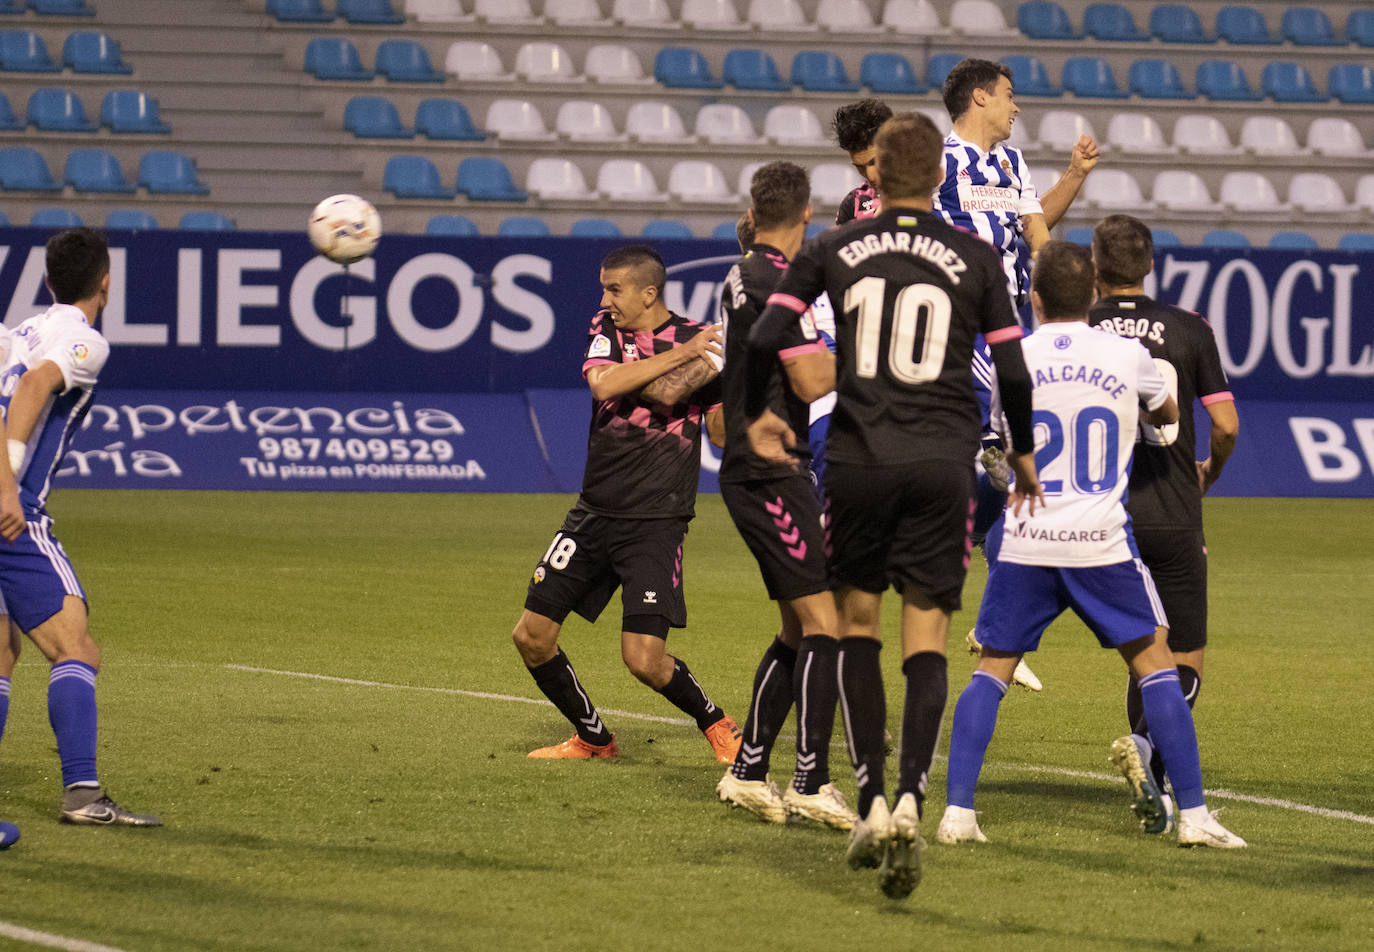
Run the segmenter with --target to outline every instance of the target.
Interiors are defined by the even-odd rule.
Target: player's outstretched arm
[[[1208,458],[1197,463],[1200,487],[1205,495],[1218,478],[1235,445],[1238,434],[1239,423],[1234,401],[1228,400],[1221,400],[1207,404],[1207,409],[1212,421],[1210,440],[1210,454]]]
[[[1146,423],[1153,426],[1164,426],[1177,422],[1179,418],[1179,411],[1177,403],[1172,396],[1167,396],[1164,403],[1152,410],[1146,409],[1141,411],[1141,419]]]
[[[1047,230],[1055,227],[1074,201],[1089,173],[1095,168],[1100,156],[1098,145],[1091,137],[1084,135],[1078,141],[1071,152],[1069,166],[1065,173],[1053,187],[1040,198]]]
[[[809,403],[833,391],[836,379],[834,355],[827,350],[813,352],[787,358],[782,361],[791,388],[798,398]]]

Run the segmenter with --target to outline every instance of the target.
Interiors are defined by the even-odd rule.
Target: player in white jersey
[[[47,284],[57,304],[13,330],[11,355],[0,370],[0,407],[4,408],[9,463],[17,477],[26,530],[9,545],[0,545],[0,586],[13,624],[0,656],[0,681],[8,695],[9,679],[20,649],[16,629],[25,632],[51,663],[47,705],[61,763],[64,792],[59,820],[86,825],[158,826],[160,819],[123,810],[106,795],[96,771],[96,725],[95,682],[101,651],[88,633],[86,596],[63,548],[51,531],[52,520],[45,507],[52,479],[73,436],[89,409],[96,380],[110,349],[95,327],[109,293],[109,253],[104,239],[94,231],[80,227],[58,233],[46,244]]]
[[[1025,652],[1035,650],[1046,627],[1071,607],[1104,646],[1117,648],[1139,682],[1152,733],[1159,717],[1163,732],[1153,738],[1174,781],[1180,846],[1244,847],[1246,842],[1220,825],[1205,805],[1195,729],[1166,640],[1167,623],[1149,572],[1139,558],[1123,504],[1138,421],[1163,426],[1178,420],[1178,407],[1148,352],[1135,340],[1100,333],[1085,323],[1096,275],[1089,250],[1065,241],[1045,244],[1035,266],[1031,300],[1041,327],[1021,344],[1032,379],[1037,471],[1043,491],[1039,507],[1013,486],[1007,511],[988,537],[995,550],[977,624],[983,644],[978,668],[956,705],[949,757],[947,807],[936,836],[940,842],[985,841],[972,806],[976,782],[1013,669]],[[1137,814],[1148,820],[1166,809],[1156,790],[1147,790],[1151,802],[1137,805]]]

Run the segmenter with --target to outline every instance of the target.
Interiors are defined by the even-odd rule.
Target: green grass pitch
[[[714,800],[719,767],[704,740],[667,702],[633,680],[617,657],[617,608],[595,626],[570,620],[563,643],[622,746],[617,762],[531,762],[524,753],[571,733],[552,707],[516,701],[539,697],[509,641],[529,574],[572,500],[563,496],[261,494],[58,491],[55,526],[91,594],[94,632],[102,645],[100,773],[117,800],[166,818],[163,830],[69,828],[56,822],[60,774],[45,709],[47,667],[28,644],[14,678],[12,712],[0,752],[0,817],[21,826],[23,841],[0,857],[0,924],[127,950],[651,950],[917,948],[937,950],[1366,950],[1374,948],[1374,780],[1370,765],[1370,634],[1374,565],[1370,501],[1209,500],[1213,638],[1197,715],[1206,784],[1227,825],[1252,843],[1249,851],[1188,851],[1138,832],[1105,755],[1122,728],[1123,665],[1071,618],[1056,622],[1032,663],[1046,691],[1008,696],[978,796],[987,846],[932,844],[945,790],[943,757],[931,776],[924,882],[907,902],[884,900],[873,875],[844,867],[842,835],[821,828],[767,826]],[[754,665],[777,624],[754,566],[716,496],[701,498],[685,551],[691,627],[669,639],[715,699],[743,722]],[[962,649],[986,576],[975,562],[951,636],[949,716],[973,665]],[[893,612],[885,658],[890,728],[898,730],[901,696]],[[837,783],[852,797],[853,777],[838,737],[831,758]],[[791,776],[791,725],[773,760],[775,780]],[[35,947],[0,937],[0,949]]]

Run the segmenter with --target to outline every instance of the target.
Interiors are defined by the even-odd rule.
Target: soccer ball
[[[380,217],[373,205],[361,197],[350,194],[340,194],[324,199],[312,211],[308,224],[308,236],[315,249],[330,260],[347,266],[373,254],[381,235]]]

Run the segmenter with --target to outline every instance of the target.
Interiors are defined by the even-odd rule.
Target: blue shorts
[[[1117,647],[1154,633],[1158,626],[1167,626],[1167,620],[1149,571],[1139,559],[1109,565],[1079,568],[1023,565],[1000,560],[992,562],[976,625],[979,641],[988,648],[1009,653],[1034,652],[1046,627],[1070,607],[1093,632],[1103,647]]]
[[[69,559],[60,543],[50,532],[52,520],[49,516],[26,514],[27,528],[13,544],[0,540],[0,588],[9,614],[23,632],[29,632],[59,612],[67,596],[86,597]]]

